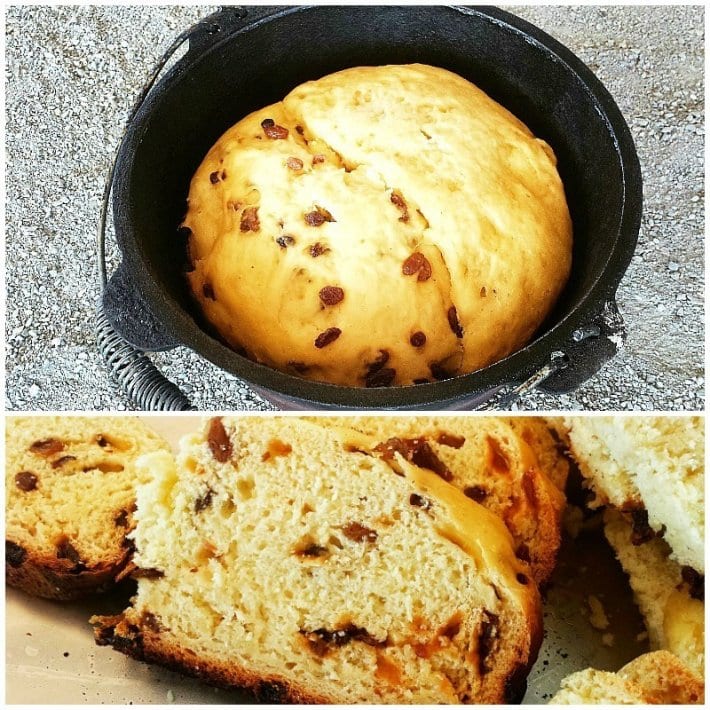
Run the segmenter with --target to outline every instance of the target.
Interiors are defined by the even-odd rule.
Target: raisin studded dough
[[[351,429],[319,425],[290,417],[248,418],[224,417],[206,422],[202,431],[183,440],[177,461],[164,453],[142,457],[141,465],[154,479],[138,491],[135,564],[153,574],[140,577],[133,605],[117,617],[94,618],[97,640],[139,659],[162,663],[218,684],[252,688],[263,701],[339,703],[497,703],[516,700],[541,638],[541,603],[527,564],[515,558],[511,537],[499,518],[464,495],[436,474],[412,464],[406,458],[368,450],[369,439]]]
[[[72,599],[109,588],[130,562],[131,547],[125,538],[131,527],[136,488],[140,482],[134,463],[139,455],[158,450],[169,451],[168,445],[135,417],[81,417],[65,416],[13,416],[7,418],[5,446],[6,582],[31,594],[52,599]]]
[[[227,131],[214,145],[192,179],[184,225],[190,230],[191,288],[208,321],[231,346],[260,362],[305,378],[353,386],[382,386],[430,381],[472,371],[499,360],[527,343],[552,307],[569,275],[571,259],[571,222],[553,150],[510,113],[469,82],[445,70],[420,64],[348,69],[299,86],[282,101],[251,114]]]
[[[484,417],[454,416],[422,417],[346,416],[318,420],[348,425],[390,448],[409,449],[414,462],[440,471],[452,485],[496,514],[503,520],[514,540],[516,554],[530,563],[532,576],[538,584],[544,584],[553,572],[561,540],[561,518],[565,503],[563,491],[568,464],[558,449],[555,441],[541,419],[530,417]]]

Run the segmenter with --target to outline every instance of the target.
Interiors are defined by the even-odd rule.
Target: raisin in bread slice
[[[638,544],[633,525],[626,515],[615,509],[607,509],[604,515],[605,533],[629,579],[638,606],[643,616],[652,649],[666,649],[681,659],[686,666],[699,676],[704,677],[704,579],[688,567],[681,567],[671,556],[671,549],[663,539],[656,537],[644,541]]]
[[[80,417],[66,416],[7,416],[6,421],[6,582],[36,596],[58,599],[71,599],[107,589],[129,561],[130,549],[125,536],[131,524],[138,474],[134,464],[140,454],[155,451],[170,451],[166,443],[135,417]]]
[[[498,703],[516,698],[540,643],[542,607],[527,565],[515,557],[511,537],[500,519],[434,474],[409,463],[396,452],[392,466],[367,449],[368,440],[351,429],[326,427],[291,417],[224,418],[207,421],[202,432],[182,440],[178,461],[159,453],[141,459],[141,466],[155,477],[138,491],[135,564],[154,572],[150,577],[140,577],[134,604],[118,617],[93,618],[97,641],[139,659],[163,664],[221,685],[251,688],[261,700],[332,703]]]
[[[348,425],[373,438],[371,449],[388,448],[404,452],[411,461],[436,472],[467,495],[501,517],[514,539],[518,556],[530,562],[533,576],[538,584],[546,583],[553,571],[561,540],[561,520],[566,500],[558,486],[564,486],[568,465],[543,421],[532,418],[498,418],[471,416],[408,417],[340,417],[324,420]]]
[[[704,682],[692,672],[674,655],[666,651],[656,651],[638,657],[620,669],[617,673],[588,669],[572,674],[562,681],[561,688],[550,701],[550,704],[702,704],[704,700]]]
[[[563,420],[569,432],[571,451],[597,499],[591,505],[610,504],[622,510],[635,510],[637,526],[660,532],[671,547],[673,556],[680,564],[690,566],[702,575],[704,567],[704,419],[696,416],[661,416],[570,417]]]

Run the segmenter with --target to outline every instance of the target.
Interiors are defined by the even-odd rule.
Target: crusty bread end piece
[[[6,420],[6,558],[5,567],[7,583],[35,596],[57,599],[72,599],[108,588],[128,562],[131,550],[125,536],[132,524],[131,518],[139,479],[134,463],[139,454],[169,449],[165,442],[135,417],[39,416],[8,416]]]
[[[135,564],[152,572],[141,578],[134,604],[119,617],[94,619],[97,641],[140,659],[155,661],[222,685],[251,688],[262,700],[331,703],[497,703],[518,699],[541,638],[540,599],[527,565],[514,556],[511,537],[500,520],[431,471],[417,467],[397,453],[388,461],[368,449],[368,439],[353,430],[325,427],[292,418],[221,418],[206,423],[202,433],[185,439],[177,462],[159,453],[141,460],[155,477],[138,492]]]

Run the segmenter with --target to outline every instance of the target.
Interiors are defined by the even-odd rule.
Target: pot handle
[[[482,409],[509,409],[524,395],[536,389],[547,394],[557,395],[570,393],[598,372],[604,364],[616,355],[624,346],[626,338],[626,328],[614,296],[605,301],[601,312],[588,324],[573,331],[571,339],[565,346],[563,351],[553,351],[548,362],[524,382],[516,386],[493,405],[483,405]]]

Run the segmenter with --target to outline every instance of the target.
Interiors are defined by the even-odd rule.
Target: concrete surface
[[[6,237],[7,241],[6,408],[14,410],[131,409],[132,405],[110,379],[95,347],[94,312],[99,293],[95,268],[94,238],[104,178],[132,102],[158,57],[180,31],[212,10],[206,7],[23,7],[8,8],[6,16]],[[703,7],[694,6],[636,7],[586,7],[519,6],[507,8],[546,30],[579,55],[597,74],[616,99],[635,136],[645,179],[645,211],[638,249],[617,298],[629,330],[627,349],[572,395],[555,398],[531,393],[519,405],[529,409],[696,410],[704,408],[703,242],[704,222]],[[158,367],[188,393],[199,409],[261,409],[269,407],[247,387],[184,348],[153,356]]]

